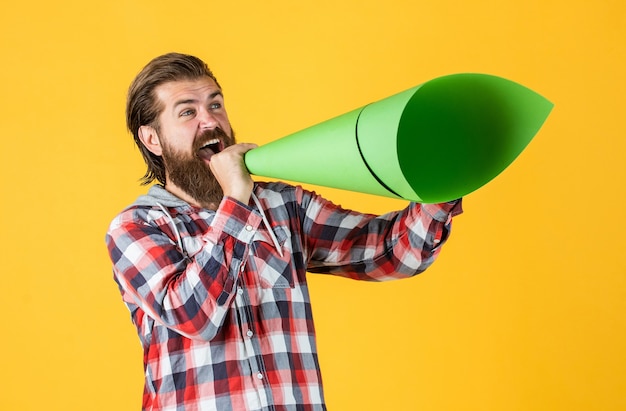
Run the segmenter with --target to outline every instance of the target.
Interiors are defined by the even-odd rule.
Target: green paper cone
[[[553,107],[552,103],[526,87],[499,77],[482,74],[457,74],[438,78],[250,151],[245,155],[245,163],[252,174],[289,180],[426,203],[445,202],[464,196],[484,185],[504,170],[524,149],[541,127]]]

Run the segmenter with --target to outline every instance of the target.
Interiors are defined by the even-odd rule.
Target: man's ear
[[[138,133],[139,138],[143,144],[149,151],[158,156],[162,156],[162,147],[158,135],[156,131],[152,126],[144,125],[139,128]]]

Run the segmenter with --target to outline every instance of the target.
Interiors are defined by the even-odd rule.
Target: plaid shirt
[[[114,275],[138,332],[144,351],[145,383],[143,410],[325,410],[306,272],[328,273],[360,280],[376,281],[410,277],[426,269],[434,260],[448,235],[452,216],[461,213],[461,201],[432,205],[411,203],[405,210],[380,216],[366,215],[345,210],[302,188],[278,183],[256,183],[251,207],[225,196],[217,211],[194,208],[156,185],[112,221],[106,239],[114,268]]]

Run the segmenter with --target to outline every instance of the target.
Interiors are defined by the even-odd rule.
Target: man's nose
[[[205,129],[213,129],[218,126],[218,122],[217,119],[213,113],[206,109],[202,109],[200,112],[199,118],[200,122],[200,128]]]

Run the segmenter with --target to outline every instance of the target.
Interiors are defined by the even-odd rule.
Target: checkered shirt
[[[111,223],[106,239],[116,281],[136,327],[144,350],[145,385],[142,410],[180,411],[185,410],[250,410],[301,411],[326,410],[325,406],[306,273],[327,273],[359,280],[378,281],[410,277],[423,271],[434,261],[449,233],[452,216],[461,213],[461,201],[439,204],[411,204],[404,210],[380,216],[362,214],[343,209],[304,189],[279,183],[255,183],[254,195],[262,209],[225,197],[216,211],[196,208],[176,198],[160,186],[152,186],[148,195],[120,213]]]

